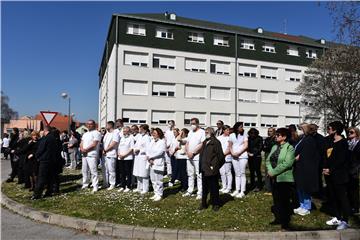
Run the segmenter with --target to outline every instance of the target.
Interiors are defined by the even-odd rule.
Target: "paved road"
[[[25,218],[6,209],[1,208],[1,239],[4,240],[71,240],[79,240],[84,239],[88,240],[109,239],[113,239],[107,237],[89,234],[70,229],[67,229],[43,223],[39,223]],[[7,177],[10,170],[10,161],[6,160],[1,160],[1,181],[4,181]]]

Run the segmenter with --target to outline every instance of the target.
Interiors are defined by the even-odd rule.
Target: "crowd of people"
[[[304,216],[310,214],[314,206],[312,202],[313,197],[323,199],[323,205],[329,206],[331,218],[326,224],[336,226],[338,230],[348,228],[349,215],[359,213],[360,131],[355,127],[346,129],[340,121],[332,122],[327,126],[327,137],[318,134],[318,125],[305,123],[298,126],[292,125],[286,128],[269,128],[267,137],[263,139],[256,128],[252,128],[245,133],[243,122],[236,122],[232,128],[219,120],[216,129],[209,127],[204,129],[199,126],[199,119],[193,118],[189,129],[177,129],[173,120],[169,121],[166,132],[159,128],[150,128],[147,124],[124,126],[122,119],[107,122],[106,127],[97,131],[95,121],[91,120],[87,122],[88,130],[81,136],[75,131],[61,133],[57,130],[47,126],[41,132],[13,129],[12,136],[4,135],[2,142],[2,151],[6,159],[10,155],[12,171],[7,181],[12,182],[17,175],[18,184],[23,184],[33,192],[32,200],[47,197],[59,192],[59,178],[64,166],[70,169],[76,169],[80,164],[81,158],[82,189],[92,188],[92,193],[96,193],[101,188],[105,188],[109,191],[118,191],[125,194],[131,191],[143,195],[149,192],[151,185],[153,190],[152,201],[160,201],[164,196],[164,187],[171,187],[175,184],[179,184],[183,197],[194,197],[201,201],[199,211],[208,207],[207,198],[209,193],[213,211],[218,211],[221,205],[219,194],[229,194],[235,198],[244,198],[249,191],[258,192],[262,190],[272,195],[273,201],[272,211],[275,219],[270,224],[279,224],[284,230],[288,229],[292,213]],[[248,183],[246,171],[249,166],[250,178]],[[99,174],[102,174],[102,183],[99,182]],[[163,179],[166,176],[170,180],[166,183]]]

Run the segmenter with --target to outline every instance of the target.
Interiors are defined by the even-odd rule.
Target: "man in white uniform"
[[[167,172],[168,178],[172,178],[171,177],[173,171],[171,162],[170,149],[172,143],[174,142],[175,138],[173,131],[173,130],[175,126],[175,122],[174,120],[170,120],[168,123],[168,128],[165,132],[165,136],[166,148],[167,148],[165,156],[165,160]],[[169,182],[169,186],[172,186],[171,182],[170,184]]]
[[[107,132],[104,137],[103,142],[103,146],[104,150],[103,151],[105,163],[105,177],[104,182],[105,180],[106,185],[110,185],[108,189],[109,190],[110,190],[114,189],[115,185],[116,177],[115,167],[117,156],[117,149],[120,139],[120,138],[119,134],[115,133],[114,132],[114,125],[115,125],[113,121],[108,121],[107,124],[106,128]]]
[[[130,133],[130,127],[127,126],[123,128],[123,137],[121,137],[118,148],[118,164],[120,164],[121,178],[119,191],[129,192],[131,189],[131,184],[133,168],[134,156],[133,157],[134,142],[134,138]]]
[[[123,136],[123,126],[124,128],[123,120],[121,119],[117,119],[115,123],[115,127],[116,127],[114,130],[114,134],[118,134],[120,138],[120,140]],[[120,186],[121,178],[121,171],[119,161],[116,161],[115,167],[116,175],[116,185],[117,187]]]
[[[185,147],[186,153],[188,158],[187,162],[188,184],[188,191],[182,196],[191,196],[194,190],[195,176],[197,180],[197,195],[196,200],[200,200],[202,196],[202,178],[201,174],[199,170],[199,153],[202,147],[202,144],[205,139],[205,131],[199,127],[199,118],[191,118],[191,130],[188,135],[188,140]]]
[[[98,191],[98,182],[97,163],[99,147],[99,144],[101,140],[101,136],[100,132],[96,130],[95,120],[89,120],[87,123],[87,128],[90,130],[84,134],[80,145],[80,149],[83,155],[82,162],[82,166],[83,184],[82,189],[87,188],[89,183],[88,171],[90,170],[92,181],[93,190],[92,191],[93,193]]]

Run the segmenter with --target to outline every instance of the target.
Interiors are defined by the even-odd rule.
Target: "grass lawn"
[[[203,211],[197,211],[200,202],[193,197],[182,197],[177,185],[165,189],[165,198],[159,202],[154,203],[149,199],[153,193],[144,196],[134,193],[120,193],[115,190],[110,191],[102,189],[93,195],[90,189],[80,191],[81,173],[77,171],[64,170],[62,177],[61,194],[56,196],[35,201],[30,200],[32,193],[15,183],[2,183],[2,190],[7,196],[14,200],[34,208],[60,214],[89,219],[124,224],[164,228],[222,231],[279,231],[279,226],[268,225],[274,219],[269,207],[272,205],[272,197],[261,192],[257,193],[249,192],[244,199],[234,199],[228,195],[220,195],[224,204],[218,212],[214,212],[209,208]],[[292,217],[291,223],[294,230],[308,230],[333,229],[324,223],[330,217],[318,210],[314,210],[311,214],[303,217],[297,215]],[[350,223],[353,228],[360,228],[359,217],[351,219]],[[320,209],[320,203],[315,201],[316,208]]]

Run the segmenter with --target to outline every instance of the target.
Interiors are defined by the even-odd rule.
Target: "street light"
[[[70,106],[71,100],[70,96],[68,95],[70,94],[68,94],[64,92],[64,93],[61,94],[61,97],[64,99],[68,99],[68,134],[70,134],[71,128],[71,124],[70,120],[71,114],[70,115],[71,111],[69,110],[71,110]]]

